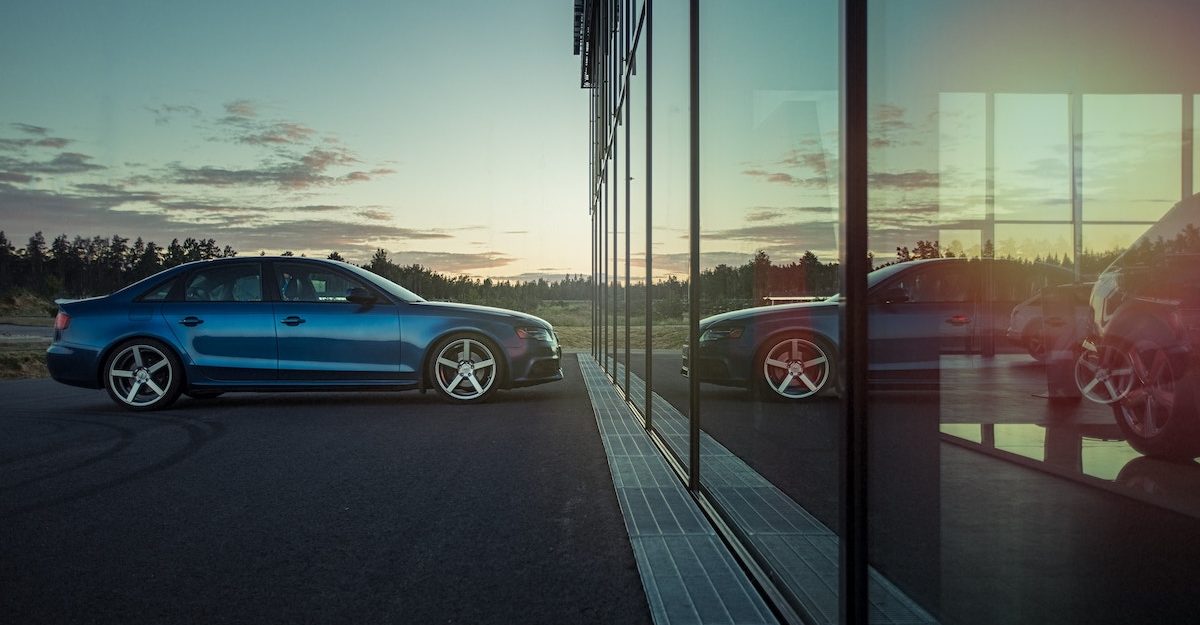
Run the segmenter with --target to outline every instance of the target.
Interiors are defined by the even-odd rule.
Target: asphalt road
[[[117,408],[102,392],[70,388],[48,380],[0,382],[0,621],[13,623],[68,622],[109,623],[650,623],[649,613],[585,389],[573,356],[567,357],[564,382],[503,393],[487,406],[447,406],[430,394],[245,394],[200,401],[183,398],[169,412],[133,413]]]

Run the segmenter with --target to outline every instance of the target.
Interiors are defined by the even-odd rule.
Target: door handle
[[[282,322],[283,324],[291,326],[296,326],[301,324],[305,322],[304,319],[298,316],[293,315],[283,319]]]
[[[179,321],[180,324],[190,327],[194,327],[203,323],[203,320],[197,317],[193,316],[187,316]]]
[[[962,326],[970,323],[971,321],[970,317],[963,315],[953,315],[945,320],[946,323],[957,326]]]

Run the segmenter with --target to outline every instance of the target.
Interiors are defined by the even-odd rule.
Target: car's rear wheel
[[[754,374],[757,381],[757,389],[760,397],[784,400],[805,400],[816,396],[836,384],[836,359],[834,349],[823,340],[814,336],[789,335],[771,339],[760,351],[756,360]]]
[[[488,400],[501,384],[502,363],[498,356],[498,352],[489,341],[471,333],[449,336],[437,345],[429,362],[428,378],[442,398],[454,403],[480,403]]]
[[[170,348],[155,339],[139,338],[125,342],[113,349],[104,364],[104,382],[109,395],[117,404],[131,410],[141,411],[162,409],[171,405],[178,397],[182,384],[182,366]]]
[[[1135,378],[1128,393],[1112,405],[1114,415],[1128,443],[1137,450],[1146,455],[1177,460],[1191,459],[1200,456],[1200,418],[1196,411],[1193,380],[1181,375],[1184,364],[1176,361],[1164,345],[1157,341],[1143,339],[1134,343],[1127,352]]]

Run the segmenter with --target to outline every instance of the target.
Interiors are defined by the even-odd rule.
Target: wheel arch
[[[95,380],[101,389],[105,388],[105,365],[115,349],[125,343],[135,339],[149,339],[165,345],[180,362],[181,389],[188,389],[188,376],[187,371],[190,361],[186,356],[171,339],[145,332],[138,332],[122,336],[112,341],[101,350],[97,359],[95,374]]]
[[[489,333],[476,327],[455,327],[441,332],[429,341],[421,361],[419,381],[419,389],[432,388],[433,383],[429,376],[430,364],[435,355],[435,349],[451,336],[469,334],[483,339],[494,352],[496,357],[501,364],[500,378],[498,381],[500,389],[511,389],[511,364],[507,350],[501,347],[502,343]]]

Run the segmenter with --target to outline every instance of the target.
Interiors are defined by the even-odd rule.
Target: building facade
[[[1200,264],[1195,181],[1200,171],[1193,122],[1200,95],[1199,5],[1189,0],[1016,0],[1000,3],[983,0],[575,0],[574,44],[589,107],[593,298],[592,354],[630,404],[687,487],[785,621],[815,623],[950,623],[1191,622],[1193,581],[1200,569],[1200,425],[1191,342],[1200,326],[1193,273]],[[1180,277],[1154,293],[1137,290],[1170,276]]]

